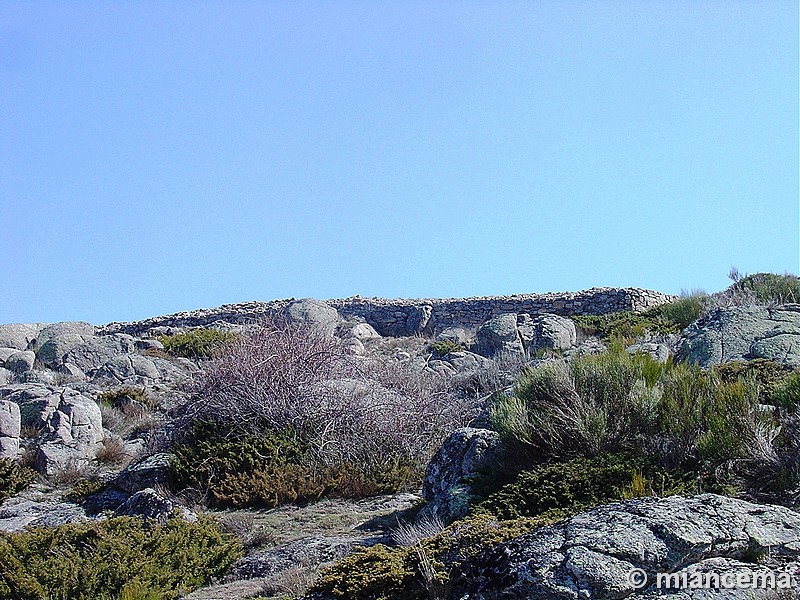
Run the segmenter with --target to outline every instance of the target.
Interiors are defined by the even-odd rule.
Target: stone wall
[[[392,299],[355,297],[327,300],[327,304],[337,309],[342,317],[366,321],[383,335],[400,336],[420,333],[430,335],[449,327],[460,327],[473,330],[492,317],[504,313],[522,313],[533,314],[552,313],[564,316],[587,314],[604,314],[626,310],[640,311],[673,300],[674,297],[655,291],[637,288],[594,288],[577,292],[478,297],[451,299]],[[111,323],[99,328],[99,333],[126,333],[143,336],[155,328],[179,328],[205,326],[218,322],[237,324],[251,323],[280,313],[295,299],[287,299],[268,302],[252,302],[226,305],[216,308],[190,311],[128,323]]]

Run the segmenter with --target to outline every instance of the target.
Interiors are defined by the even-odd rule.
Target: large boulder
[[[567,350],[575,346],[577,337],[575,326],[573,320],[554,314],[543,314],[538,316],[518,315],[518,330],[523,343],[528,354],[532,355],[539,350],[549,349],[562,351]]]
[[[710,572],[797,571],[800,565],[800,513],[782,507],[757,505],[733,498],[706,494],[694,497],[643,498],[599,507],[556,524],[540,528],[502,544],[459,567],[466,583],[458,595],[475,600],[601,600],[631,597],[652,598],[667,596],[673,598],[745,598],[744,593],[725,595],[718,590],[658,590],[655,585],[657,573]]]
[[[122,354],[114,357],[97,370],[93,378],[94,382],[106,385],[133,384],[147,384],[159,380],[162,374],[150,358],[137,354]]]
[[[113,482],[113,486],[131,494],[144,489],[166,484],[169,480],[170,474],[170,462],[176,458],[172,453],[157,453],[143,458],[129,465],[119,473]]]
[[[284,315],[288,322],[292,324],[306,325],[318,328],[328,334],[332,334],[339,322],[339,315],[337,310],[326,303],[322,301],[314,299],[303,299],[294,301],[287,305],[284,311]]]
[[[12,348],[16,350],[28,350],[37,337],[40,331],[45,325],[41,323],[25,324],[14,323],[16,324],[8,324],[0,325],[0,347],[7,348]]]
[[[517,318],[515,314],[508,313],[496,316],[484,323],[476,332],[476,352],[488,358],[500,353],[524,353],[524,347],[517,328]]]
[[[197,515],[185,508],[178,505],[170,499],[160,494],[155,489],[147,488],[135,493],[116,509],[115,514],[119,516],[137,516],[162,522],[166,522],[173,514],[177,514],[184,520],[188,522],[197,522]]]
[[[35,362],[36,356],[33,351],[18,351],[7,358],[4,363],[5,368],[17,373],[21,373],[27,371],[32,370]]]
[[[85,322],[60,322],[47,325],[41,328],[38,333],[35,340],[35,349],[41,348],[45,343],[62,335],[75,335],[83,337],[91,337],[95,335],[95,328],[92,324]]]
[[[21,425],[21,420],[19,406],[12,401],[0,399],[0,458],[15,458],[19,452]]]
[[[48,500],[43,501],[30,499],[25,497],[14,497],[5,501],[0,508],[0,532],[14,533],[25,529],[57,527],[65,524],[79,522],[88,520],[86,513],[81,507],[73,503]]]
[[[426,511],[434,513],[441,519],[448,522],[464,516],[474,498],[471,488],[471,479],[478,475],[485,474],[500,463],[504,450],[499,434],[490,430],[465,427],[458,429],[447,437],[427,466],[423,484],[423,496],[428,502]]]
[[[775,307],[755,306],[719,308],[686,329],[678,345],[677,358],[704,367],[736,360],[746,360],[764,358],[795,368],[800,367],[800,305],[794,304]]]
[[[82,335],[75,333],[65,333],[53,337],[47,340],[38,348],[37,355],[42,362],[51,369],[57,369],[64,364],[72,364],[85,373],[90,373],[100,368],[109,361],[120,355],[134,352],[136,347],[134,337],[122,334],[117,334],[99,337]]]

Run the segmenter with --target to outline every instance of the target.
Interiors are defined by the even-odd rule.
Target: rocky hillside
[[[191,598],[297,597],[330,598],[592,598],[655,597],[658,572],[797,572],[800,548],[800,434],[800,307],[757,298],[742,285],[721,295],[677,298],[648,290],[596,288],[579,293],[439,300],[291,300],[233,305],[99,327],[81,322],[0,325],[0,532],[0,598],[95,598],[102,582],[126,597],[176,598],[206,583]],[[170,528],[195,528],[187,535],[217,550],[184,562],[136,577],[94,555],[95,546],[68,546],[75,564],[85,561],[116,576],[65,571],[52,581],[27,558],[42,541],[31,537],[34,526],[79,537],[98,530],[135,550],[138,541],[177,552]],[[165,527],[138,532],[141,518]],[[643,571],[644,581],[633,585],[626,576]]]

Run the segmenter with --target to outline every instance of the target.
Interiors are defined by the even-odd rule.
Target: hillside
[[[797,278],[761,275],[743,279],[721,294],[676,297],[637,288],[597,288],[571,293],[450,299],[293,299],[235,304],[101,326],[78,322],[0,325],[0,533],[0,598],[178,598],[306,597],[310,599],[513,598],[591,598],[656,597],[659,572],[797,575],[800,564],[800,319],[800,305],[787,302]],[[630,582],[634,570],[644,581]]]

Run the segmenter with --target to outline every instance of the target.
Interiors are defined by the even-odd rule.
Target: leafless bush
[[[133,457],[130,452],[126,449],[125,445],[119,438],[113,437],[107,437],[103,439],[101,447],[96,451],[96,458],[99,463],[121,466],[125,465],[131,461]]]
[[[177,411],[179,432],[196,420],[217,422],[230,432],[230,424],[236,424],[235,433],[292,432],[312,445],[317,459],[325,464],[349,463],[359,465],[384,464],[394,459],[426,461],[433,449],[450,430],[467,422],[472,417],[470,403],[459,399],[450,391],[447,378],[424,372],[415,372],[392,360],[359,360],[347,354],[336,339],[317,329],[269,323],[255,328],[230,345],[207,365],[192,387],[189,401]]]
[[[271,578],[264,586],[262,593],[268,595],[274,595],[279,594],[286,595],[291,598],[298,598],[304,595],[316,578],[319,572],[319,566],[304,566],[300,565],[288,569]]]

